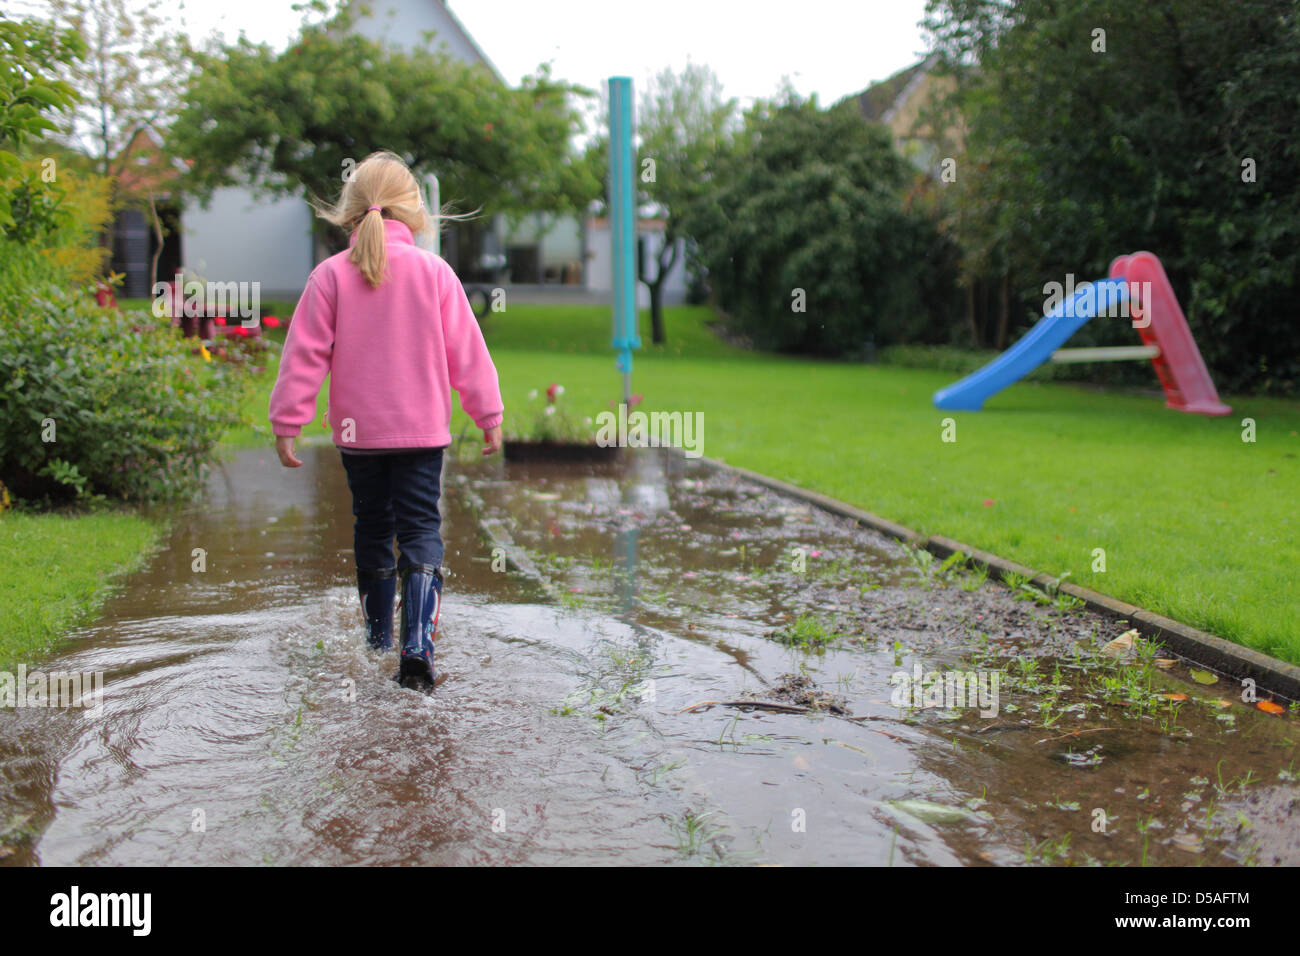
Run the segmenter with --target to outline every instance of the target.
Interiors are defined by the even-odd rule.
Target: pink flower
[[[554,403],[559,395],[563,394],[564,390],[563,386],[553,382],[547,389],[546,394],[549,402]]]
[[[995,500],[991,498],[983,500],[983,505],[986,507],[991,507],[995,504]]]
[[[219,316],[214,318],[214,323],[218,326],[225,326],[226,322],[225,318]]]
[[[278,328],[281,323],[279,319],[273,315],[269,315],[264,318],[262,324],[269,328]]]

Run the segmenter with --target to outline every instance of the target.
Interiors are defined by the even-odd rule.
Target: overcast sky
[[[610,75],[630,75],[636,85],[668,65],[679,71],[689,61],[712,67],[729,95],[746,105],[755,98],[773,96],[785,74],[802,95],[816,93],[823,106],[917,62],[926,49],[919,22],[926,0],[560,0],[450,0],[449,7],[502,74],[514,85],[544,61],[552,61],[554,77],[597,89]],[[292,10],[293,0],[186,0],[184,19],[193,35],[202,36],[215,28],[232,40],[243,30],[251,40],[284,46],[302,19]]]

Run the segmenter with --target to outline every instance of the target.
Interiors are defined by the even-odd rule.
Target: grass
[[[6,584],[0,591],[0,670],[13,671],[20,662],[30,667],[53,648],[61,635],[86,620],[98,609],[113,587],[109,580],[138,567],[163,533],[164,526],[132,513],[98,512],[82,515],[10,513],[0,514],[0,577]]]
[[[930,404],[933,392],[953,381],[953,373],[904,367],[809,360],[749,352],[721,342],[708,328],[709,310],[683,307],[665,313],[670,346],[637,351],[632,382],[648,410],[704,412],[704,453],[844,500],[928,534],[941,534],[1147,608],[1294,663],[1300,663],[1300,606],[1292,583],[1300,576],[1300,545],[1294,502],[1300,482],[1300,403],[1274,399],[1229,397],[1234,413],[1219,419],[1176,413],[1149,395],[1100,391],[1083,386],[1022,383],[992,398],[982,413],[942,413]],[[620,387],[611,347],[609,308],[515,305],[485,318],[485,333],[500,375],[507,417],[532,418],[546,398],[527,398],[556,381],[566,388],[560,400],[578,419],[614,408]],[[264,419],[272,375],[245,407],[262,428],[231,435],[232,445],[269,442]],[[1242,418],[1256,420],[1257,442],[1242,442]],[[473,434],[470,421],[457,409],[451,432]],[[956,420],[956,442],[941,441],[944,418]],[[648,343],[648,317],[642,312],[642,338]]]

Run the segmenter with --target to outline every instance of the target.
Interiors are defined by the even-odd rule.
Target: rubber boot
[[[404,569],[401,574],[402,592],[401,623],[401,652],[400,669],[396,679],[404,686],[432,686],[436,678],[434,663],[434,645],[442,583],[440,571],[432,565],[417,564]]]
[[[393,613],[397,583],[396,568],[374,571],[357,570],[358,591],[366,621],[367,641],[372,649],[383,651],[393,649]]]

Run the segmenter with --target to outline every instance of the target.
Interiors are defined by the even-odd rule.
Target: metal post
[[[629,77],[611,77],[609,82],[610,166],[609,189],[613,283],[613,347],[618,351],[617,366],[623,377],[623,404],[631,404],[632,350],[640,347],[636,316],[635,231],[635,198],[634,161],[632,137],[633,123],[632,83]]]
[[[430,173],[425,176],[425,201],[431,220],[431,234],[424,246],[440,256],[440,187],[437,175]]]

